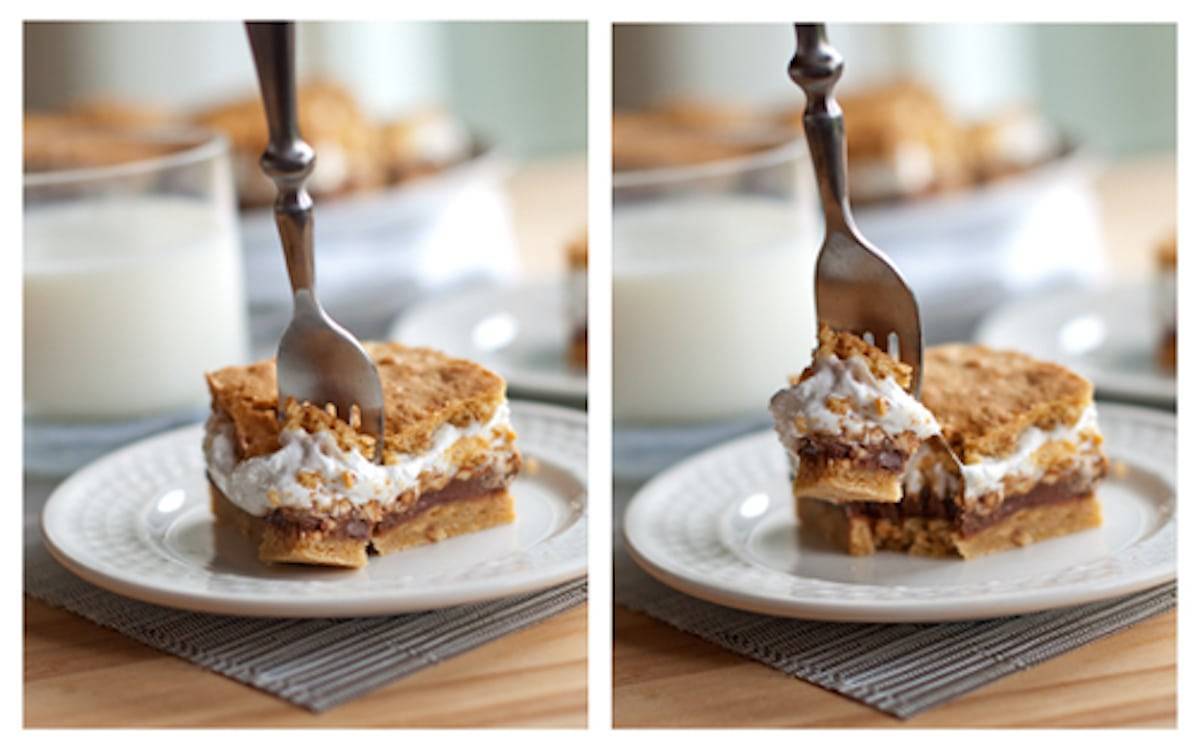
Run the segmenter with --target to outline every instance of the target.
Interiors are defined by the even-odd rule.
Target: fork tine
[[[913,395],[919,394],[922,360],[921,328],[917,301],[896,266],[862,237],[853,220],[847,190],[845,128],[842,112],[832,93],[843,69],[843,57],[829,44],[823,24],[795,24],[797,47],[788,72],[806,94],[804,125],[825,220],[825,237],[816,263],[815,294],[818,319],[832,328],[861,334],[864,340],[894,350],[888,334],[895,333],[900,359],[914,368]]]

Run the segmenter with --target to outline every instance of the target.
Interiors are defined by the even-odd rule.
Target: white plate
[[[109,455],[75,473],[52,494],[42,513],[43,538],[52,556],[83,579],[128,597],[182,609],[231,614],[282,617],[343,617],[402,613],[458,605],[546,588],[586,574],[586,416],[580,412],[556,407],[513,402],[513,421],[523,456],[535,459],[511,486],[517,506],[517,523],[370,560],[369,565],[357,571],[304,566],[268,566],[258,562],[253,546],[237,532],[213,525],[201,445],[202,427],[198,425],[162,434]]]
[[[566,281],[542,281],[472,289],[433,298],[412,308],[392,329],[392,339],[410,345],[430,346],[484,364],[505,377],[511,393],[544,398],[582,402],[587,398],[587,373],[569,365],[567,359],[569,328],[565,298]]]
[[[705,600],[755,612],[797,618],[838,621],[920,622],[986,618],[1067,606],[1122,595],[1169,581],[1176,574],[1175,419],[1171,414],[1102,403],[1099,418],[1110,458],[1128,465],[1126,477],[1110,476],[1099,489],[1105,519],[1103,527],[968,561],[917,557],[892,552],[857,558],[834,549],[814,532],[804,532],[794,517],[785,455],[773,432],[760,433],[716,447],[662,473],[634,497],[625,515],[624,531],[630,554],[646,571],[669,586]]]
[[[1066,364],[1092,380],[1099,395],[1171,406],[1176,402],[1176,380],[1158,369],[1155,354],[1161,335],[1155,313],[1152,284],[1144,283],[1101,289],[1059,292],[1013,302],[990,314],[978,329],[977,340],[991,346],[1015,348],[1045,359]]]

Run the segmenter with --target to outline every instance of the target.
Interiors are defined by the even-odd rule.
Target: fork
[[[300,138],[297,116],[294,55],[295,43],[294,25],[290,22],[246,22],[268,124],[269,143],[259,163],[278,190],[274,211],[293,293],[293,316],[279,343],[276,362],[278,410],[282,416],[289,398],[325,408],[332,406],[337,416],[374,438],[374,461],[381,461],[384,429],[384,397],[377,367],[358,340],[338,324],[322,308],[315,293],[312,200],[304,185],[315,164],[314,150]]]
[[[806,94],[804,125],[820,195],[825,222],[825,236],[816,262],[815,295],[818,320],[836,330],[849,331],[882,348],[912,368],[911,395],[919,398],[922,378],[923,342],[919,309],[912,290],[889,258],[864,238],[853,221],[847,193],[846,147],[843,114],[832,93],[843,69],[843,58],[827,40],[824,24],[795,24],[797,48],[789,66],[789,76]]]

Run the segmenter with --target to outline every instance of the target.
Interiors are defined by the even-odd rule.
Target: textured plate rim
[[[419,318],[425,319],[442,308],[471,300],[496,300],[497,296],[516,295],[523,291],[548,291],[566,283],[558,278],[512,282],[493,283],[472,287],[419,302],[395,320],[389,328],[392,339],[407,343],[420,341],[421,337],[414,337],[412,323]],[[587,374],[556,375],[539,370],[507,365],[502,369],[485,363],[489,367],[501,372],[512,390],[535,397],[582,401],[587,399]]]
[[[334,598],[301,594],[286,595],[226,594],[215,595],[190,588],[174,590],[145,584],[136,578],[112,572],[92,565],[55,542],[51,522],[56,508],[63,505],[102,468],[147,445],[167,441],[170,437],[194,432],[198,425],[191,425],[152,436],[112,452],[80,469],[65,480],[50,495],[39,518],[43,545],[59,564],[82,579],[122,596],[173,608],[228,615],[292,618],[332,618],[398,614],[456,606],[528,593],[558,585],[587,574],[587,549],[518,581],[510,577],[480,579],[462,586],[389,596],[362,594]],[[573,409],[524,401],[511,401],[514,414],[539,415],[543,418],[587,426],[587,413]],[[587,527],[589,505],[585,504],[579,519],[568,530],[578,526]],[[570,473],[587,489],[587,479],[570,468]],[[530,455],[544,455],[535,449]]]
[[[690,473],[693,468],[719,460],[735,446],[762,442],[763,436],[774,434],[769,430],[755,433],[723,443],[684,460],[657,475],[636,494],[627,507],[623,520],[622,534],[626,549],[635,563],[654,578],[676,590],[707,601],[751,612],[789,618],[843,622],[937,622],[1000,617],[1073,606],[1126,595],[1171,581],[1176,575],[1177,558],[1142,570],[1138,574],[1093,585],[1073,584],[1042,588],[1032,592],[993,596],[984,593],[972,598],[959,597],[948,603],[915,600],[889,603],[852,602],[815,596],[786,598],[749,592],[715,578],[705,578],[678,572],[659,562],[638,548],[636,518],[639,504],[644,507],[657,496],[659,488],[670,486],[676,477]],[[1167,412],[1134,406],[1099,402],[1101,410],[1111,415],[1125,414],[1137,420],[1176,428],[1176,418]],[[1169,526],[1177,526],[1178,503],[1173,507]],[[1177,482],[1172,483],[1177,496]]]
[[[1105,287],[1063,291],[1053,294],[1042,294],[1032,299],[1024,298],[1004,304],[983,318],[975,332],[975,341],[997,347],[1012,347],[1013,343],[997,336],[998,331],[1009,329],[1014,319],[1024,319],[1030,305],[1050,306],[1048,299],[1075,304],[1081,301],[1093,301],[1105,295],[1131,296],[1145,293],[1148,282],[1109,285]],[[1082,369],[1092,381],[1097,392],[1106,396],[1147,402],[1164,407],[1173,406],[1177,401],[1178,381],[1167,378],[1118,373],[1107,370]],[[1074,364],[1076,369],[1081,369],[1079,360],[1061,352],[1041,355],[1045,358]]]

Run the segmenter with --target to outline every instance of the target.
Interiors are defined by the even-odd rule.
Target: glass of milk
[[[158,429],[203,417],[208,397],[203,373],[247,359],[247,328],[235,200],[227,144],[223,137],[204,132],[181,130],[128,137],[154,143],[153,156],[109,166],[24,175],[23,240],[25,465],[32,473],[61,474],[106,451]]]
[[[739,159],[694,166],[615,174],[614,180],[613,231],[613,407],[617,433],[614,465],[619,471],[625,455],[631,464],[645,462],[647,474],[677,445],[682,452],[692,438],[720,439],[724,428],[744,428],[768,422],[768,398],[806,364],[815,339],[813,269],[823,227],[806,145],[800,139]]]

